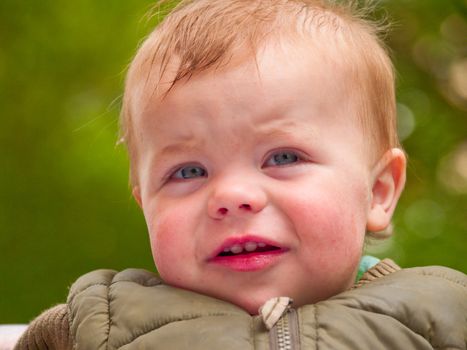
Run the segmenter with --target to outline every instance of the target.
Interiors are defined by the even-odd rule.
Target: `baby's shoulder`
[[[379,278],[375,278],[368,283],[362,283],[356,288],[330,299],[347,303],[357,303],[359,309],[374,311],[398,317],[413,320],[419,318],[442,318],[447,312],[450,320],[465,322],[464,318],[467,313],[467,275],[462,272],[447,267],[437,266],[427,266],[425,267],[404,268]]]
[[[71,287],[68,299],[73,299],[78,295],[91,289],[94,291],[106,290],[115,286],[126,283],[134,287],[137,286],[155,286],[160,284],[163,282],[156,273],[147,270],[131,268],[119,271],[108,269],[100,269],[89,272],[83,275],[76,280]]]
[[[425,341],[436,348],[443,348],[451,346],[464,346],[467,338],[467,326],[465,318],[467,314],[467,277],[464,273],[445,267],[435,266],[402,269],[360,285],[356,288],[340,294],[311,308],[305,307],[303,312],[305,318],[315,317],[316,312],[323,329],[336,327],[336,320],[346,319],[337,327],[348,330],[342,333],[346,336],[358,334],[359,330],[366,329],[365,337],[357,337],[368,342],[373,334],[376,343],[382,336],[394,345],[390,348],[400,348],[405,341],[417,341],[422,338],[421,344]]]

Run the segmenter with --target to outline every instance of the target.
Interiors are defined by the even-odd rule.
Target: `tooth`
[[[230,248],[228,247],[226,247],[226,249],[225,247],[223,251],[226,253],[230,252]]]
[[[266,244],[262,242],[258,243],[258,245],[261,249],[262,248],[266,247]]]
[[[257,248],[257,243],[255,242],[247,242],[245,245],[245,249],[247,252],[251,252],[256,250]]]
[[[242,252],[243,251],[243,247],[239,244],[237,244],[233,245],[230,249],[230,251],[234,254],[238,254]]]

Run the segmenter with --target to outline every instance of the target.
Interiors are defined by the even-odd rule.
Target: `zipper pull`
[[[278,321],[290,308],[293,302],[293,299],[286,297],[276,297],[270,299],[263,304],[259,309],[259,313],[262,317],[263,322],[268,330],[271,330]]]

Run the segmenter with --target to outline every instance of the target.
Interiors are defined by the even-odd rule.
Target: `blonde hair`
[[[170,64],[176,64],[174,75],[167,92],[179,81],[202,71],[224,67],[236,60],[255,56],[261,44],[279,37],[304,34],[307,36],[324,31],[337,38],[336,43],[342,55],[338,58],[351,67],[349,71],[352,76],[352,85],[348,86],[349,92],[357,98],[360,108],[359,120],[375,154],[380,154],[391,147],[400,147],[397,135],[394,78],[392,63],[384,46],[379,37],[381,26],[367,19],[369,7],[358,7],[355,1],[309,0],[182,0],[143,42],[131,64],[127,74],[121,118],[121,138],[126,144],[129,152],[132,182],[136,179],[134,172],[137,156],[134,141],[132,98],[136,87],[141,88],[140,84],[144,82],[143,90],[150,88],[152,93],[158,93],[162,77]],[[161,9],[168,1],[160,1],[156,6]]]

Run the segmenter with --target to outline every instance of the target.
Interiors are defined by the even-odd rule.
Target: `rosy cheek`
[[[317,250],[321,252],[319,255],[324,258],[328,254],[332,255],[335,253],[354,255],[354,251],[360,249],[365,231],[365,226],[364,213],[359,211],[359,207],[352,198],[339,197],[339,193],[335,193],[332,197],[325,195],[321,196],[316,193],[312,198],[310,195],[298,198],[290,202],[288,215],[301,241],[306,242],[305,246],[315,255]]]
[[[177,278],[177,271],[179,270],[180,256],[183,256],[183,249],[181,245],[183,242],[177,234],[177,226],[175,222],[169,218],[161,215],[148,225],[152,253],[154,261],[158,271],[162,278],[166,280],[170,276],[173,278]]]

